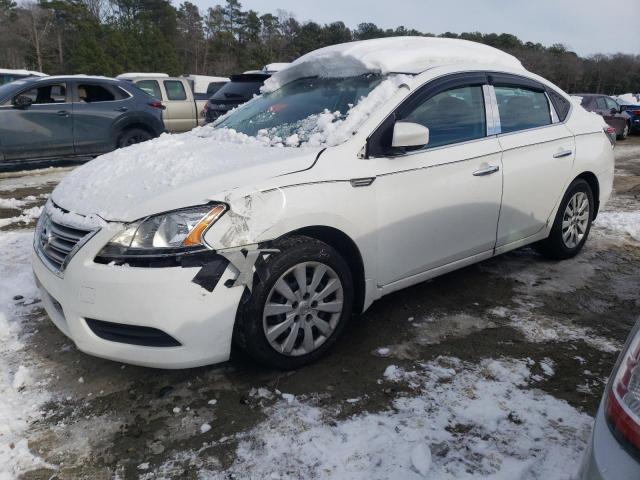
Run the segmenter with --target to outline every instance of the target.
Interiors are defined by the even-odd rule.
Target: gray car
[[[31,162],[41,162],[45,160],[93,157],[112,150],[156,137],[164,131],[162,116],[163,104],[130,83],[102,77],[76,76],[62,76],[24,79],[0,86],[0,168],[12,167]]]
[[[640,480],[640,320],[631,333],[617,361],[605,392],[595,420],[592,436],[578,478],[582,480]]]

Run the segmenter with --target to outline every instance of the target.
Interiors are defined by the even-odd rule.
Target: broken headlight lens
[[[99,257],[120,256],[127,256],[181,253],[181,252],[206,248],[203,238],[208,228],[212,225],[226,212],[227,208],[225,204],[214,204],[182,209],[151,216],[129,224],[120,232],[111,239],[98,255]]]

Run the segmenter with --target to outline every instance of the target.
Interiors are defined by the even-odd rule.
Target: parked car
[[[575,95],[582,98],[581,103],[583,107],[588,111],[594,112],[602,116],[606,122],[616,130],[618,139],[626,139],[631,129],[630,115],[623,111],[614,99],[606,95],[592,94],[577,94]]]
[[[630,133],[640,133],[640,103],[626,103],[622,100],[618,99],[617,102],[619,104],[621,112],[626,113],[629,117]]]
[[[232,75],[230,81],[217,91],[207,102],[205,108],[205,118],[207,123],[213,122],[226,113],[251,99],[260,93],[260,89],[264,83],[272,74],[258,72],[260,73],[247,73]]]
[[[32,263],[46,311],[54,323],[86,353],[134,364],[168,368],[183,368],[228,360],[233,342],[263,364],[285,369],[297,368],[322,356],[339,338],[352,315],[365,311],[382,296],[459,268],[532,243],[545,255],[559,260],[575,256],[585,244],[594,218],[612,193],[614,154],[600,117],[574,107],[566,92],[524,68],[515,57],[485,45],[459,40],[403,36],[330,46],[305,55],[266,82],[264,92],[209,128],[173,136],[94,160],[68,174],[52,193],[37,226]]]
[[[0,69],[0,86],[20,79],[31,77],[42,77],[47,75],[40,72],[18,69],[20,70],[12,69]]]
[[[76,76],[57,76],[53,77],[32,77],[10,83],[0,87],[0,165],[5,167],[30,161],[94,156],[156,137],[164,131],[161,113],[163,105],[133,85],[113,79],[102,77]]]
[[[148,75],[133,76],[133,74],[124,74],[117,77],[131,82],[150,95],[161,101],[166,108],[163,116],[166,129],[170,132],[185,132],[205,123],[204,109],[207,99],[196,99],[187,78],[169,77],[164,74],[154,76]]]
[[[188,75],[182,75],[182,77],[187,79],[190,85],[196,99],[201,100],[207,100],[223,86],[231,80],[226,77],[220,77],[190,74]]]
[[[630,334],[611,375],[596,416],[591,437],[578,478],[582,480],[607,480],[636,479],[640,478],[640,321],[638,321]]]

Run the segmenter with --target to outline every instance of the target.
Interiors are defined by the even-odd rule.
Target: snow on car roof
[[[33,71],[21,69],[0,69],[0,74],[26,75],[37,76],[46,76],[46,74],[37,71]]]
[[[132,79],[142,77],[157,77],[168,78],[169,76],[168,74],[164,73],[154,73],[134,72],[129,72],[118,75],[116,78],[119,79]]]
[[[391,37],[345,43],[322,48],[309,53],[297,59],[287,68],[274,74],[265,84],[263,91],[271,91],[298,78],[310,76],[337,77],[352,76],[372,72],[383,73],[402,73],[417,74],[433,67],[454,64],[480,64],[513,69],[524,69],[519,60],[513,56],[495,48],[482,44],[465,40],[428,37]]]

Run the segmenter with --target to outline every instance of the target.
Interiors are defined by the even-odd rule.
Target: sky
[[[582,56],[597,53],[627,53],[640,54],[640,0],[495,0],[396,0],[392,2],[385,0],[240,0],[245,10],[252,9],[261,13],[275,13],[279,9],[290,11],[299,22],[312,20],[318,23],[328,23],[341,20],[352,29],[362,22],[372,22],[383,28],[394,28],[401,25],[421,31],[437,34],[448,31],[459,33],[466,31],[479,31],[483,33],[512,33],[524,41],[539,42],[547,46],[556,43],[563,43]],[[190,0],[203,10],[224,2],[220,0]]]

